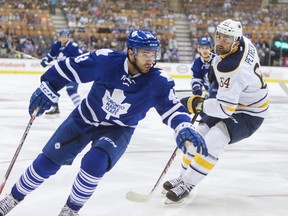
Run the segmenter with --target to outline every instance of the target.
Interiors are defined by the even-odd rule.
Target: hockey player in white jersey
[[[67,118],[55,132],[38,156],[22,175],[12,188],[11,193],[0,202],[0,216],[4,216],[27,196],[31,192],[40,186],[44,181],[59,170],[61,166],[71,164],[76,156],[92,141],[91,147],[82,158],[80,170],[76,178],[66,203],[58,216],[77,216],[79,211],[90,197],[106,172],[111,170],[124,153],[139,122],[153,106],[156,109],[165,124],[175,130],[176,143],[182,151],[187,152],[185,143],[189,140],[199,154],[208,155],[204,138],[192,127],[190,115],[176,97],[173,87],[175,82],[158,68],[154,67],[159,51],[159,42],[153,34],[147,31],[133,30],[130,34],[127,41],[127,54],[113,51],[109,49],[102,49],[76,57],[72,57],[57,63],[46,72],[41,78],[42,84],[31,96],[29,110],[30,116],[35,109],[39,109],[37,114],[41,115],[44,111],[50,108],[53,103],[59,96],[58,91],[71,81],[82,82],[94,82],[87,97]]]
[[[164,189],[169,191],[166,194],[168,203],[180,202],[206,177],[216,164],[227,145],[233,144],[250,136],[260,127],[267,113],[269,107],[268,88],[261,75],[259,60],[256,49],[249,39],[243,36],[242,31],[242,27],[240,22],[229,19],[220,23],[217,27],[215,35],[215,53],[217,54],[212,63],[214,74],[219,87],[217,93],[216,98],[209,98],[206,100],[199,96],[193,96],[188,99],[187,106],[190,112],[195,114],[204,113],[207,115],[204,119],[204,123],[199,125],[196,129],[205,139],[209,154],[207,158],[195,153],[193,149],[188,150],[188,154],[185,164],[181,168],[181,172],[179,177],[165,182],[163,185]]]

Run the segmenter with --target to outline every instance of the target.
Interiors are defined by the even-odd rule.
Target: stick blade
[[[126,198],[127,199],[134,202],[147,202],[149,201],[151,197],[149,193],[149,195],[140,194],[132,191],[129,191],[128,193],[127,191]]]

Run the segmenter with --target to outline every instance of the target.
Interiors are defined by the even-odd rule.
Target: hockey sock
[[[195,155],[195,152],[193,148],[192,149],[191,147],[190,152],[188,148],[188,150],[187,154],[183,155],[181,163],[180,175],[182,175],[187,169],[191,163]],[[208,133],[209,129],[209,127],[205,124],[199,124],[197,128],[196,127],[197,132],[201,134],[204,138],[207,133]]]
[[[27,194],[28,194],[40,186],[44,181],[44,180],[48,178],[59,170],[61,166],[53,162],[42,153],[41,153],[26,170],[12,188],[11,192],[14,198],[18,200],[23,200]]]
[[[91,148],[85,155],[82,160],[81,168],[75,180],[70,194],[66,203],[70,208],[78,212],[80,209],[86,202],[91,196],[95,190],[99,182],[107,171],[109,163],[109,159],[107,153],[102,150],[98,148]]]
[[[187,170],[184,174],[183,177],[184,181],[194,186],[196,186],[199,182],[203,180],[214,167],[218,161],[218,157],[220,157],[224,150],[224,149],[228,144],[230,140],[230,138],[226,131],[226,128],[223,123],[219,123],[215,125],[215,126],[211,128],[207,134],[206,133],[205,139],[209,154],[208,157],[204,157],[204,156],[199,154],[195,155],[195,156],[191,162],[191,163]]]
[[[77,93],[73,93],[75,94],[69,95],[72,101],[77,108],[78,104],[79,106],[81,102],[81,98],[79,94]]]
[[[191,154],[192,153],[187,152],[187,154],[184,154],[182,158],[181,166],[180,175],[181,175],[186,171],[190,164],[192,160],[195,155]]]

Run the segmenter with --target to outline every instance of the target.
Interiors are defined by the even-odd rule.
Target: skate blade
[[[164,189],[161,191],[161,194],[166,195],[166,194],[168,191]]]
[[[175,202],[167,198],[166,199],[164,202],[165,205],[177,205],[183,203],[185,199],[189,198],[187,197],[188,198],[183,198],[182,200]]]
[[[178,205],[183,203],[185,200],[185,203],[188,202],[192,201],[195,197],[197,194],[197,188],[193,188],[193,189],[189,195],[189,196],[186,197],[179,201],[175,202],[167,198],[166,199],[164,202],[165,205],[175,205],[179,204]]]

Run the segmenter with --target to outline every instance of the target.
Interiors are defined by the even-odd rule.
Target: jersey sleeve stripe
[[[58,62],[56,62],[55,65],[54,65],[58,73],[64,78],[70,81],[73,81],[69,79],[59,66]]]
[[[167,121],[167,124],[170,128],[171,126],[171,124],[174,117],[180,115],[186,115],[190,118],[189,114],[182,112],[177,112],[179,111],[175,112],[171,115],[170,116]]]
[[[177,104],[166,112],[161,116],[162,120],[163,122],[164,120],[165,119],[169,116],[179,108],[182,106],[181,103],[177,103]]]
[[[82,83],[80,79],[80,78],[77,73],[72,67],[70,63],[70,58],[66,58],[65,62],[67,66],[67,67],[71,72],[74,77],[76,82],[78,83]]]

